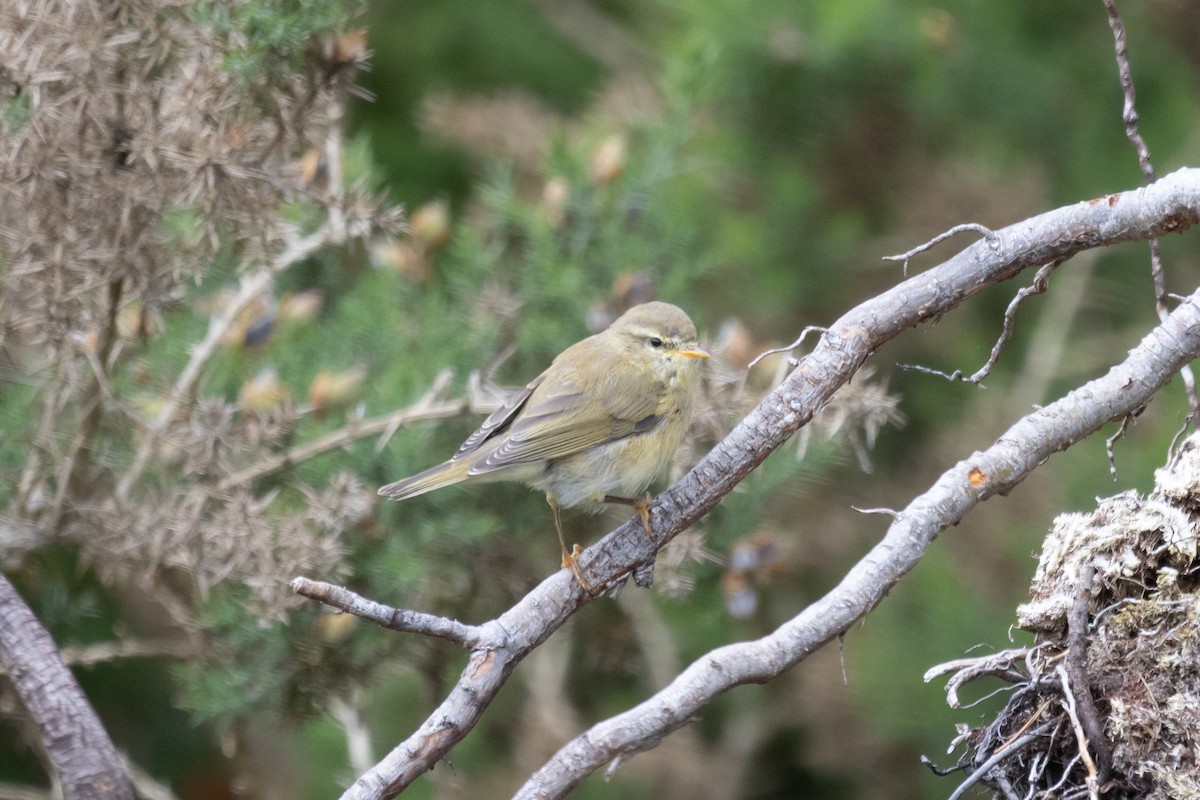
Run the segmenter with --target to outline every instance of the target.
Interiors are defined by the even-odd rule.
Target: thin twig
[[[1012,336],[1014,325],[1014,319],[1017,309],[1026,298],[1044,293],[1047,289],[1049,276],[1063,261],[1057,260],[1044,265],[1037,271],[1031,284],[1018,291],[1004,312],[1002,330],[985,364],[972,375],[964,379],[967,383],[979,383],[990,374],[997,361],[1004,346]]]
[[[903,273],[907,278],[907,270],[910,259],[916,255],[931,249],[938,244],[960,233],[968,231],[973,231],[982,234],[993,250],[998,250],[999,244],[995,232],[985,226],[975,223],[965,223],[955,226],[904,253],[888,256],[884,256],[882,260],[896,262],[903,261]]]
[[[1087,774],[1085,781],[1091,800],[1097,800],[1099,783],[1097,779],[1097,768],[1088,750],[1088,740],[1078,717],[1074,694],[1068,676],[1067,671],[1061,663],[1055,670],[1060,677],[1063,693],[1063,698],[1060,703],[1070,719],[1075,734],[1078,750],[1084,764]]]
[[[328,710],[331,717],[342,729],[345,734],[348,762],[355,775],[365,772],[374,762],[370,730],[362,714],[361,701],[356,688],[350,688],[348,692],[349,696],[335,695],[329,702]]]
[[[959,763],[949,767],[945,768],[938,767],[928,756],[922,754],[919,758],[920,763],[929,768],[931,772],[940,777],[944,777],[952,774],[956,772],[962,772],[966,770],[969,765],[966,763]]]
[[[866,515],[878,514],[887,516],[895,519],[900,513],[894,509],[884,507],[876,508],[862,508],[854,506],[851,506],[851,510]]]
[[[434,403],[450,384],[453,377],[453,370],[447,368],[440,371],[435,377],[426,391],[411,408]],[[374,451],[380,454],[394,434],[405,422],[401,419],[397,419],[394,425],[386,428],[375,445]],[[473,389],[469,389],[469,394],[473,393]],[[469,377],[474,378],[474,373]]]
[[[374,622],[382,627],[402,632],[416,633],[437,638],[445,639],[468,649],[476,648],[482,640],[481,628],[427,613],[395,608],[370,600],[342,587],[297,576],[292,582],[291,589],[298,594]]]
[[[44,390],[42,410],[38,432],[27,455],[25,464],[18,482],[16,507],[28,510],[35,495],[46,488],[41,484],[43,459],[57,460],[51,450],[57,435],[59,417],[68,399],[73,393],[69,381],[61,379],[62,363],[55,363],[56,374],[47,377],[44,387],[53,387]]]
[[[1039,730],[1025,735],[1013,742],[1005,748],[997,751],[985,761],[949,796],[948,800],[959,800],[965,793],[969,789],[981,780],[992,768],[1034,742],[1043,734]]]
[[[320,455],[382,432],[392,431],[416,422],[451,418],[465,413],[469,407],[467,397],[435,403],[429,403],[423,400],[407,408],[366,420],[352,420],[345,426],[315,440],[289,449],[226,477],[216,486],[215,493],[222,494],[234,488],[257,480]]]
[[[1136,109],[1136,93],[1128,54],[1126,28],[1113,0],[1103,0],[1109,24],[1114,36],[1115,54],[1124,101],[1122,114],[1126,136],[1136,151],[1140,169],[1149,184],[1157,181],[1156,173],[1152,164],[1148,147],[1138,128],[1139,115]],[[1161,320],[1167,312],[1167,294],[1159,240],[1154,236],[1148,243],[1150,247],[1152,274],[1157,312]],[[1196,381],[1190,366],[1185,366],[1180,371],[1190,409],[1190,416],[1194,424],[1200,425],[1200,398],[1197,394]]]
[[[1195,415],[1189,414],[1176,432],[1171,441],[1168,448],[1168,461],[1173,461],[1177,454],[1177,448],[1189,429],[1195,423]]]
[[[1004,312],[1002,330],[989,355],[988,359],[982,367],[970,376],[957,369],[949,373],[920,365],[904,364],[899,365],[902,369],[937,376],[952,382],[959,381],[978,385],[988,376],[996,364],[1005,344],[1010,340],[1013,333],[1015,313],[1023,301],[1030,296],[1045,293],[1050,273],[1063,263],[1063,259],[1058,259],[1042,266],[1037,272],[1031,284],[1018,291]]]
[[[165,658],[186,659],[196,657],[196,648],[187,641],[164,641],[160,642],[134,639],[119,639],[114,641],[75,646],[65,646],[60,649],[64,663],[73,666],[88,666],[122,659],[139,658]]]
[[[338,103],[333,106],[331,117],[331,126],[323,144],[323,155],[328,173],[328,193],[327,204],[329,225],[344,238],[346,226],[346,216],[343,205],[345,200],[343,169],[343,151],[342,130],[340,122],[342,115],[342,104]]]
[[[921,365],[915,364],[902,364],[896,365],[903,370],[916,372],[942,378],[950,382],[965,381],[966,377],[962,370],[957,369],[952,372],[946,372]]]
[[[162,409],[150,425],[150,429],[142,438],[131,465],[119,482],[116,493],[119,500],[126,501],[132,488],[140,478],[160,440],[196,393],[204,370],[217,351],[220,343],[248,305],[265,292],[278,274],[312,255],[325,246],[364,235],[370,231],[370,221],[358,220],[349,225],[336,228],[329,222],[310,235],[295,239],[277,256],[243,277],[238,292],[221,314],[213,318],[204,339],[193,349],[191,357],[166,395]]]
[[[71,444],[66,453],[60,457],[55,482],[56,490],[46,520],[42,522],[42,530],[57,531],[66,512],[69,499],[79,491],[83,476],[89,471],[92,455],[90,444],[103,417],[103,381],[98,374],[90,379],[79,392],[76,404],[82,419],[75,429]],[[117,337],[117,319],[123,284],[119,279],[109,283],[105,321],[100,330],[96,344],[100,363],[107,362]]]
[[[1089,285],[1094,273],[1098,255],[1095,251],[1088,251],[1071,259],[1071,268],[1056,275],[1055,302],[1042,304],[1028,341],[1036,342],[1036,346],[1026,348],[1023,361],[1007,391],[1007,401],[998,405],[997,413],[1022,414],[1029,406],[1043,401],[1049,388],[1059,377],[1070,334],[1088,296]]]
[[[1126,135],[1135,148],[1141,170],[1149,183],[1154,183],[1157,179],[1150,158],[1148,147],[1138,128],[1139,115],[1136,109],[1136,94],[1128,56],[1126,30],[1115,4],[1115,0],[1103,0],[1107,13],[1109,24],[1114,36],[1115,44],[1115,54],[1118,67],[1120,84],[1124,95],[1123,117]]]
[[[964,709],[971,709],[987,701],[996,696],[1014,691],[1017,687],[1011,684],[1001,686],[960,707]]]
[[[1106,438],[1105,443],[1105,449],[1109,465],[1110,473],[1115,481],[1117,478],[1117,469],[1115,463],[1115,455],[1114,446],[1115,442],[1124,436],[1128,429],[1130,423],[1141,409],[1123,416],[1117,431],[1111,436]]]
[[[805,327],[797,339],[787,346],[772,348],[765,351],[756,356],[747,366],[746,370],[747,372],[765,358],[778,353],[791,352],[800,346],[808,335],[813,332],[819,332],[823,333],[827,332],[827,328],[813,325]]]
[[[1063,766],[1059,780],[1045,790],[1041,796],[1047,798],[1056,798],[1060,796],[1057,793],[1068,781],[1077,763],[1081,761],[1082,757],[1080,753],[1076,752],[1076,754]],[[1070,796],[1065,794],[1063,797]]]

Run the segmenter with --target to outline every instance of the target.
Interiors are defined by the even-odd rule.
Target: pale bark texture
[[[594,727],[563,748],[519,793],[520,797],[562,797],[598,766],[655,746],[662,737],[686,724],[710,699],[736,685],[769,680],[839,635],[869,611],[918,560],[935,537],[986,498],[1009,491],[1050,457],[1099,429],[1105,422],[1136,413],[1181,368],[1200,354],[1200,296],[1187,299],[1112,371],[1019,421],[994,444],[947,470],[934,486],[898,514],[883,540],[852,570],[837,588],[762,640],[718,648],[689,667],[671,685],[636,708]],[[1012,278],[1029,268],[1064,262],[1084,250],[1181,232],[1200,222],[1200,169],[1183,169],[1147,187],[1079,202],[991,232],[942,263],[857,306],[829,327],[813,350],[774,391],[680,481],[651,505],[654,534],[648,538],[636,521],[627,522],[581,555],[580,563],[593,586],[609,585],[645,566],[666,542],[711,511],[739,482],[810,419],[881,345],[912,327],[939,317],[990,285]],[[496,620],[477,626],[457,640],[473,653],[456,686],[422,726],[346,790],[344,800],[372,800],[394,796],[439,762],[472,728],[519,661],[591,599],[565,570],[551,577]],[[441,636],[454,625],[410,618],[409,630]],[[323,599],[331,594],[318,584],[293,584],[307,596]],[[374,619],[408,616],[385,611]]]
[[[63,661],[52,639],[7,579],[0,573],[0,660],[31,718],[36,724],[66,800],[133,800],[134,796],[120,756],[76,680]]]

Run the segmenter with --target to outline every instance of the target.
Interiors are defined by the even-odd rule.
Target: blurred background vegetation
[[[373,2],[359,15],[277,19],[265,1],[220,22],[284,40],[331,26],[366,30],[369,64],[346,124],[346,172],[406,207],[410,233],[363,248],[328,249],[281,276],[273,298],[314,298],[316,307],[223,348],[203,392],[250,408],[288,396],[336,410],[303,416],[286,444],[304,443],[346,425],[346,411],[374,416],[418,401],[445,368],[454,372],[444,397],[466,394],[473,371],[501,385],[520,385],[631,298],[655,296],[687,308],[735,381],[748,358],[900,281],[900,266],[880,261],[963,221],[999,227],[1056,206],[1136,186],[1143,180],[1123,130],[1111,32],[1100,0],[985,4],[981,2],[633,0]],[[776,454],[660,568],[658,592],[634,590],[589,606],[519,670],[474,733],[408,794],[417,798],[504,797],[570,736],[647,696],[680,666],[719,644],[764,635],[831,587],[886,528],[886,517],[855,514],[850,508],[902,507],[954,461],[989,443],[1021,414],[1096,375],[1122,356],[1156,320],[1146,247],[1127,246],[1075,259],[1051,276],[1049,293],[1020,308],[1015,336],[983,389],[901,369],[901,363],[971,372],[985,361],[1016,285],[995,288],[933,325],[910,332],[875,356],[870,380],[899,399],[863,465],[852,444],[870,437],[852,425]],[[1057,457],[1010,497],[993,500],[947,534],[858,629],[767,687],[742,687],[717,700],[694,726],[575,793],[580,798],[942,798],[957,785],[919,765],[922,753],[945,765],[955,723],[985,718],[988,706],[952,711],[922,672],[977,647],[1008,647],[1014,606],[1025,597],[1041,539],[1057,512],[1090,509],[1096,496],[1148,487],[1187,411],[1177,383],[1145,412],[1117,446],[1115,481],[1100,437]],[[303,606],[266,619],[255,614],[243,587],[227,582],[204,596],[199,619],[213,650],[206,659],[125,658],[76,669],[119,747],[183,799],[232,797],[331,798],[352,779],[344,727],[365,725],[377,758],[417,726],[443,697],[466,659],[450,645],[387,633]],[[343,536],[348,586],[382,602],[478,621],[493,617],[557,567],[557,546],[543,498],[516,485],[452,489],[370,510]],[[1187,0],[1123,3],[1142,129],[1160,175],[1200,160],[1200,18]],[[68,546],[46,547],[3,566],[62,647],[148,633],[135,601]],[[350,471],[370,490],[444,458],[480,420],[466,415],[399,429],[381,450],[368,438],[263,479],[255,493],[285,504],[295,485],[322,487]],[[129,390],[165,384],[206,329],[211,300],[232,277],[219,256],[139,348]],[[36,385],[14,379],[0,383],[0,476],[19,472]],[[0,721],[0,781],[41,781],[37,757],[15,722]],[[1200,276],[1196,244],[1185,236],[1163,242],[1169,290],[1188,293]],[[727,565],[739,546],[769,554],[758,569],[736,576]],[[623,517],[572,520],[586,544]],[[917,271],[953,253],[958,238],[909,265]],[[288,65],[230,62],[229,70],[288,69]],[[700,434],[715,436],[736,406]]]

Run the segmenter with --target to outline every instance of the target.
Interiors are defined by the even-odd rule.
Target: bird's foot
[[[581,547],[576,543],[570,553],[564,549],[562,553],[562,567],[570,570],[576,580],[584,591],[593,596],[596,594],[596,590],[584,576],[583,571],[578,561],[578,557],[582,551]]]
[[[627,505],[633,507],[647,536],[653,537],[653,532],[650,520],[650,508],[653,498],[648,492],[643,499],[637,500],[611,495],[606,495],[602,502],[609,503]]]
[[[634,504],[634,509],[640,520],[643,529],[648,537],[653,537],[653,532],[650,521],[650,507],[652,500],[651,496],[647,495],[644,499]]]

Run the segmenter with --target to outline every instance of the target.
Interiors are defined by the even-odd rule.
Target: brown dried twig
[[[1135,149],[1140,169],[1148,182],[1153,183],[1158,179],[1150,158],[1149,149],[1138,127],[1139,116],[1136,107],[1136,93],[1128,55],[1126,28],[1113,0],[1103,0],[1106,9],[1108,22],[1114,36],[1115,57],[1124,100],[1122,114],[1126,136]],[[1166,313],[1168,295],[1166,288],[1159,240],[1155,237],[1149,240],[1151,263],[1157,313],[1161,320]],[[1193,425],[1200,426],[1200,399],[1197,395],[1195,377],[1189,365],[1180,370],[1191,412],[1189,420]]]
[[[266,291],[276,276],[328,245],[344,242],[349,237],[358,237],[367,234],[373,226],[369,220],[356,220],[345,226],[328,223],[306,236],[294,238],[284,250],[271,260],[247,271],[235,296],[221,314],[213,318],[205,336],[192,351],[192,355],[167,394],[162,408],[143,437],[131,464],[118,483],[117,497],[124,502],[143,473],[159,442],[186,406],[194,397],[205,369],[217,351],[220,343],[247,306]]]
[[[215,489],[216,494],[222,494],[236,488],[306,461],[324,453],[343,447],[361,439],[399,429],[417,422],[452,418],[465,413],[470,407],[469,399],[465,397],[437,402],[419,401],[412,406],[369,419],[352,420],[345,426],[305,444],[296,446],[261,461],[222,479]]]
[[[1062,698],[1059,702],[1069,719],[1075,736],[1079,754],[1087,773],[1085,782],[1090,800],[1098,800],[1100,782],[1098,778],[1098,771],[1095,763],[1088,751],[1088,740],[1079,719],[1075,690],[1070,681],[1066,670],[1060,663],[1055,671],[1060,678],[1062,689]]]
[[[1140,167],[1148,182],[1152,183],[1158,179],[1151,163],[1148,147],[1138,128],[1139,115],[1136,109],[1136,94],[1128,56],[1126,30],[1115,4],[1115,0],[1103,0],[1107,13],[1107,18],[1115,39],[1115,53],[1124,100],[1122,116],[1127,137],[1137,152]]]
[[[1092,696],[1087,672],[1088,610],[1091,598],[1095,569],[1089,564],[1082,569],[1079,579],[1079,589],[1076,601],[1067,616],[1068,628],[1068,649],[1066,668],[1074,698],[1074,708],[1088,741],[1095,752],[1098,771],[1096,779],[1101,786],[1107,782],[1112,772],[1113,756],[1099,714]]]

